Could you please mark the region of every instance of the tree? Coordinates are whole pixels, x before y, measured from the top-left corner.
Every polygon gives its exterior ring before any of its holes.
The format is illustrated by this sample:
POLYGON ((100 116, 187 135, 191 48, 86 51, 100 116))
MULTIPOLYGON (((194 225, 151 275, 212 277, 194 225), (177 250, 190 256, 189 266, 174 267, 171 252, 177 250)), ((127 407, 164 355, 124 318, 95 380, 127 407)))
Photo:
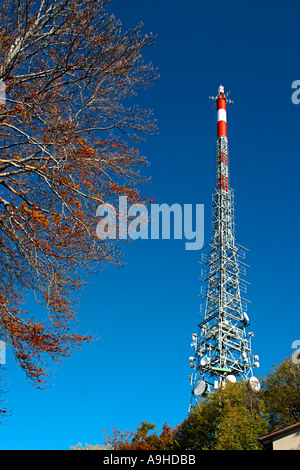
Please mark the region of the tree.
POLYGON ((278 366, 273 365, 273 368, 263 382, 263 397, 265 404, 270 416, 270 432, 278 428, 292 424, 300 420, 300 369, 299 364, 293 363, 290 359, 286 359, 278 366))
POLYGON ((108 0, 3 0, 0 12, 0 79, 6 88, 6 99, 0 106, 0 259, 2 267, 0 303, 0 337, 13 348, 16 357, 30 382, 41 388, 47 380, 47 357, 58 362, 92 338, 73 331, 71 326, 76 317, 76 295, 86 281, 88 275, 97 272, 109 263, 119 267, 122 256, 120 245, 114 240, 99 240, 96 235, 96 208, 101 203, 117 204, 118 195, 126 195, 131 203, 148 200, 139 196, 138 186, 148 180, 139 173, 147 161, 134 146, 146 134, 155 134, 157 130, 151 111, 141 109, 138 105, 128 107, 127 100, 135 97, 137 90, 151 85, 157 74, 152 65, 143 63, 143 51, 154 42, 153 34, 141 35, 142 24, 123 34, 120 22, 106 12, 108 0), (28 292, 33 292, 37 300, 47 307, 48 319, 38 320, 30 316, 23 306, 28 292))
POLYGON ((193 408, 187 418, 180 424, 175 438, 177 446, 180 450, 254 450, 262 448, 257 439, 261 435, 265 433, 268 427, 267 415, 261 400, 255 393, 249 389, 246 383, 241 382, 234 384, 229 384, 209 396, 197 406, 193 408))
POLYGON ((105 443, 102 445, 93 445, 87 444, 84 448, 80 442, 75 446, 71 446, 71 450, 171 450, 174 445, 174 438, 176 434, 176 429, 171 427, 165 422, 159 435, 155 425, 146 421, 142 421, 135 431, 127 431, 121 432, 119 429, 113 428, 111 436, 108 431, 104 431, 105 437, 105 443))
POLYGON ((215 450, 258 450, 262 448, 257 438, 267 432, 268 427, 267 414, 261 400, 257 401, 254 392, 248 392, 248 399, 243 392, 238 396, 240 391, 237 388, 233 390, 237 399, 231 399, 226 403, 222 412, 222 416, 217 431, 217 440, 215 450), (256 402, 254 407, 254 400, 256 402))
POLYGON ((105 447, 115 450, 169 450, 173 448, 174 442, 174 438, 176 434, 176 429, 165 423, 159 435, 156 429, 156 425, 149 422, 142 421, 135 431, 126 431, 122 433, 120 430, 114 428, 111 436, 105 431, 105 447))

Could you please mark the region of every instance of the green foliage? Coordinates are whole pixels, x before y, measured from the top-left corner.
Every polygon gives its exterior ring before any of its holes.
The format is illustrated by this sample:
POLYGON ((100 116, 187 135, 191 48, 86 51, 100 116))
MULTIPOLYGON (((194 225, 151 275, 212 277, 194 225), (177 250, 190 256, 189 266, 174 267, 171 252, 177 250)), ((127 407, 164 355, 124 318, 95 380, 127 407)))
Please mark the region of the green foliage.
POLYGON ((300 369, 298 364, 294 364, 291 360, 287 359, 281 363, 278 367, 274 366, 272 371, 268 375, 263 382, 263 386, 262 390, 263 394, 263 398, 270 417, 269 422, 271 431, 283 426, 285 426, 300 421, 300 369))
POLYGON ((204 399, 198 406, 194 407, 186 419, 179 425, 176 437, 177 448, 188 450, 254 450, 262 448, 256 438, 270 431, 300 421, 300 366, 287 359, 278 366, 274 368, 262 382, 262 388, 260 392, 256 393, 249 389, 244 382, 228 385, 204 399))
POLYGON ((230 384, 209 396, 196 407, 194 407, 186 419, 180 425, 176 436, 177 448, 184 450, 250 450, 262 448, 256 438, 266 432, 268 428, 267 415, 262 402, 253 391, 249 390, 246 384, 242 382, 235 384, 230 384))

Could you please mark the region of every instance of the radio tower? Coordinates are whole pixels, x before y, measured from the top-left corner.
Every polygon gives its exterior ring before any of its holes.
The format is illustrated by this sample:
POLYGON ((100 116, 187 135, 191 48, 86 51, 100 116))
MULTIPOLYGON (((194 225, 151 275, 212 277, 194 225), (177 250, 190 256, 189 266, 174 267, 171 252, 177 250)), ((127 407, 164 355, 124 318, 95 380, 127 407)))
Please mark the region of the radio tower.
POLYGON ((228 149, 226 103, 232 102, 224 92, 224 88, 221 84, 218 90, 218 96, 209 98, 216 100, 217 105, 216 188, 213 197, 212 236, 208 255, 202 254, 202 260, 203 268, 201 272, 201 277, 206 286, 200 290, 205 301, 204 306, 204 317, 199 326, 199 333, 192 334, 194 354, 190 359, 190 367, 194 370, 189 377, 192 388, 192 394, 190 407, 196 404, 199 399, 206 396, 229 382, 235 383, 238 378, 248 380, 252 389, 258 391, 260 387, 259 380, 252 374, 253 367, 259 367, 258 356, 253 356, 251 352, 251 338, 254 334, 246 331, 250 324, 247 312, 247 301, 243 296, 247 291, 247 282, 242 278, 246 274, 245 253, 245 248, 237 244, 235 240, 234 203, 234 195, 229 183, 228 149))

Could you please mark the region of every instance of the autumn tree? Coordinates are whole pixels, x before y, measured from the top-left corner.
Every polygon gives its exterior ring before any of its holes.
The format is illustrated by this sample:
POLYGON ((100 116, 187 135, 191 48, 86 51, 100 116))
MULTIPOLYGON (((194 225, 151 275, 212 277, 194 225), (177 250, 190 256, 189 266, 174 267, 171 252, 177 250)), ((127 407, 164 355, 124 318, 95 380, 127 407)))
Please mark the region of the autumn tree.
POLYGON ((270 427, 270 432, 278 428, 300 421, 300 365, 291 361, 288 357, 277 366, 274 365, 272 369, 263 381, 263 398, 270 417, 269 421, 270 427))
POLYGON ((149 86, 157 76, 157 71, 143 60, 144 50, 154 42, 153 34, 142 34, 141 24, 127 32, 122 32, 121 23, 112 15, 107 13, 108 0, 3 0, 0 9, 0 80, 5 86, 6 96, 0 106, 0 255, 2 268, 0 298, 0 338, 11 346, 20 365, 31 383, 42 387, 47 379, 48 358, 58 362, 91 338, 72 330, 72 323, 75 319, 77 293, 84 284, 89 274, 98 272, 106 264, 120 265, 121 253, 119 244, 114 240, 99 240, 96 235, 96 210, 98 205, 104 203, 116 205, 119 195, 126 195, 131 203, 143 200, 138 191, 138 186, 146 181, 140 170, 147 162, 135 145, 147 134, 156 134, 157 128, 151 112, 138 106, 135 99, 138 90, 149 86), (47 318, 37 319, 23 305, 28 292, 33 292, 37 301, 44 305, 48 313, 47 318))
POLYGON ((105 440, 104 445, 95 445, 87 444, 84 446, 80 443, 74 446, 71 446, 71 450, 172 450, 175 442, 176 428, 171 427, 167 423, 163 424, 162 430, 158 432, 156 425, 146 421, 142 421, 134 431, 125 430, 123 432, 113 426, 112 433, 104 430, 105 440))
POLYGON ((166 422, 163 426, 161 432, 158 431, 156 425, 146 421, 142 421, 135 431, 126 431, 122 432, 114 427, 111 436, 106 430, 105 435, 105 440, 104 447, 116 450, 169 450, 173 448, 175 435, 176 435, 176 429, 170 426, 166 422))

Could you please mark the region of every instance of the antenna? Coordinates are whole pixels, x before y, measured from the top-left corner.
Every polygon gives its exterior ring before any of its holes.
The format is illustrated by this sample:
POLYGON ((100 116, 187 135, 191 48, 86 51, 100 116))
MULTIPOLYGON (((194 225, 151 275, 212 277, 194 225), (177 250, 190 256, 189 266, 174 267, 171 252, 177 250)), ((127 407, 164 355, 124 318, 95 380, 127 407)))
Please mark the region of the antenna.
MULTIPOLYGON (((217 100, 221 98, 225 99, 225 102, 229 104, 233 104, 235 102, 227 97, 231 94, 231 92, 230 90, 225 93, 223 85, 220 85, 218 89, 218 95, 214 96, 209 96, 209 100, 210 99, 216 102, 217 102, 217 100)), ((213 109, 215 106, 215 102, 212 107, 213 109)))

